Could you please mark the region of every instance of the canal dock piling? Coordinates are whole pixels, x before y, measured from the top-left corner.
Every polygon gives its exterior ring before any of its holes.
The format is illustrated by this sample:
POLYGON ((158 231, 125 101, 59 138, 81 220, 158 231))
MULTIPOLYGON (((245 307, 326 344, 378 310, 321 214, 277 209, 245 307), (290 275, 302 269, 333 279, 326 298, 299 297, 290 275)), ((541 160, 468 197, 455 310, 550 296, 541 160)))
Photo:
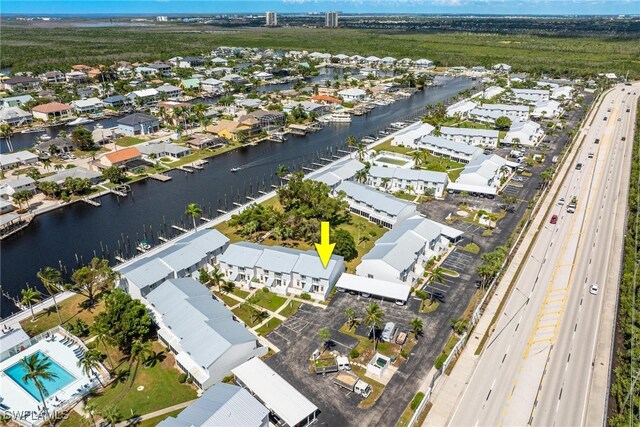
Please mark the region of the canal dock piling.
POLYGON ((188 230, 184 228, 180 227, 176 225, 172 225, 172 229, 173 228, 179 231, 183 232, 187 232, 188 230))

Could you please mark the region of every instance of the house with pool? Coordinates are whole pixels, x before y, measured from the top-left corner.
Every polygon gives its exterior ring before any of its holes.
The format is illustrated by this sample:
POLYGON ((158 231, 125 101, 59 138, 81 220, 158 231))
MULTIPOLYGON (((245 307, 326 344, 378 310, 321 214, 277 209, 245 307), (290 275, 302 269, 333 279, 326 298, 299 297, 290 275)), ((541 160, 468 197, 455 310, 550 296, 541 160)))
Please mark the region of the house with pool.
POLYGON ((106 369, 101 365, 88 376, 78 364, 78 362, 87 348, 82 341, 58 325, 57 327, 31 338, 20 328, 3 329, 0 333, 0 413, 12 419, 15 423, 29 427, 44 425, 48 417, 54 418, 61 412, 79 401, 109 379, 109 375, 106 369), (52 379, 41 380, 44 388, 43 397, 33 381, 25 380, 26 369, 22 361, 33 356, 49 363, 49 371, 55 375, 52 379))

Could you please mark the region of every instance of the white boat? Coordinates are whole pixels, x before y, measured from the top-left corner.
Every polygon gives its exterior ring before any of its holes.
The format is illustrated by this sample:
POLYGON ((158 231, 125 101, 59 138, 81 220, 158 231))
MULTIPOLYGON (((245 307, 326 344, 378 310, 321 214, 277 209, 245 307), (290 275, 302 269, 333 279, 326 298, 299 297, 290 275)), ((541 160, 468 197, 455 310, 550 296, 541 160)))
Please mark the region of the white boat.
POLYGON ((44 132, 45 130, 45 128, 41 127, 36 127, 34 128, 26 129, 21 131, 20 133, 24 134, 33 133, 37 133, 44 132))
POLYGON ((38 138, 42 141, 47 141, 51 139, 51 136, 50 136, 46 134, 42 135, 38 138))
POLYGON ((402 128, 407 125, 403 122, 394 122, 390 124, 390 127, 398 129, 402 128))
POLYGON ((235 166, 237 167, 232 167, 230 170, 230 172, 234 173, 240 171, 241 169, 241 167, 235 166))
POLYGON ((94 120, 82 117, 80 117, 67 123, 67 124, 72 126, 76 125, 80 125, 94 122, 94 120))
POLYGON ((350 123, 351 121, 351 115, 347 113, 334 113, 328 116, 328 120, 331 122, 346 123, 350 123))

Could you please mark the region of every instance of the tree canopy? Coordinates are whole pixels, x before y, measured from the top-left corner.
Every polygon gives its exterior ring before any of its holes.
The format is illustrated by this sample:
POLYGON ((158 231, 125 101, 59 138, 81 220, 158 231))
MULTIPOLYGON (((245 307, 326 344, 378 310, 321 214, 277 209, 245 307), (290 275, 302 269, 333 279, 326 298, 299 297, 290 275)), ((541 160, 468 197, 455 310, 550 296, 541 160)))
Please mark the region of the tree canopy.
POLYGON ((94 147, 94 143, 92 133, 88 130, 82 126, 78 126, 72 131, 71 135, 71 139, 77 149, 83 151, 90 151, 94 147))
POLYGON ((115 289, 106 297, 105 311, 98 314, 95 321, 97 328, 104 328, 109 331, 110 340, 121 349, 128 351, 136 340, 140 340, 148 336, 152 329, 152 320, 145 306, 141 301, 133 299, 121 289, 115 289))

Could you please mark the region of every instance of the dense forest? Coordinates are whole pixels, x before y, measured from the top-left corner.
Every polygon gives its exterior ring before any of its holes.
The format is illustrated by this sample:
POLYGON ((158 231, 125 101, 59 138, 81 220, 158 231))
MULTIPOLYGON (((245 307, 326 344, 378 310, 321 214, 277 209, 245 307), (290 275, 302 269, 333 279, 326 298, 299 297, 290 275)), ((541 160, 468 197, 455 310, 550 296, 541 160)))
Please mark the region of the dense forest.
POLYGON ((611 386, 611 392, 609 409, 610 413, 609 423, 612 427, 637 426, 640 422, 640 313, 638 309, 640 305, 640 285, 638 279, 638 251, 640 251, 639 231, 640 221, 640 135, 638 125, 640 121, 640 109, 637 116, 631 175, 630 180, 629 205, 623 269, 620 289, 616 335, 616 348, 611 386))
POLYGON ((432 59, 438 66, 489 66, 502 62, 512 65, 514 69, 537 74, 545 72, 555 76, 592 76, 597 73, 614 72, 623 75, 629 72, 630 78, 640 78, 640 39, 629 40, 603 37, 547 37, 528 35, 504 35, 481 33, 420 33, 357 29, 263 28, 223 29, 204 25, 152 25, 145 27, 32 27, 36 24, 19 24, 14 21, 3 21, 0 68, 11 68, 15 71, 41 71, 53 69, 66 69, 71 65, 81 63, 89 65, 109 64, 119 60, 138 61, 164 60, 177 55, 182 56, 207 53, 219 46, 240 46, 352 54, 432 59))

